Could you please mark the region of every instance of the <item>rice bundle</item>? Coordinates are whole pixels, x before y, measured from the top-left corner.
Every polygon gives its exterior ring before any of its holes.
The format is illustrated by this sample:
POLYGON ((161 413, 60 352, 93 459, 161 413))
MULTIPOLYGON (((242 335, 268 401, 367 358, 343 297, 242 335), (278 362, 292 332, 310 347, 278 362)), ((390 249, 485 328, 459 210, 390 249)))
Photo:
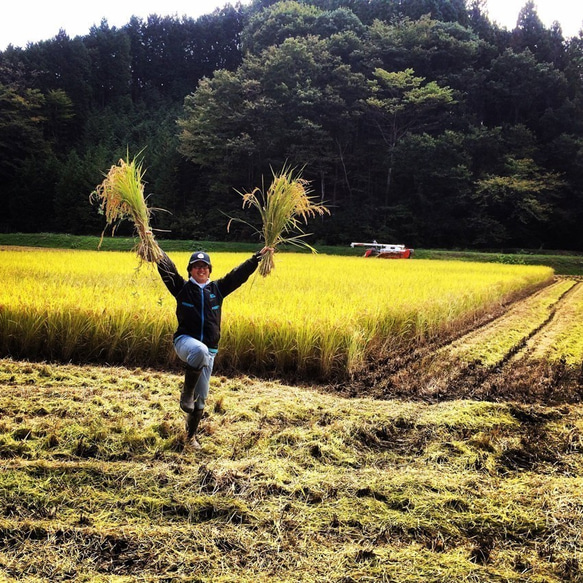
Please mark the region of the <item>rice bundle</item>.
POLYGON ((151 211, 148 207, 144 195, 144 185, 142 181, 144 173, 141 162, 137 162, 135 158, 130 162, 128 154, 128 161, 120 159, 118 164, 111 167, 105 179, 91 195, 91 199, 98 202, 102 211, 106 218, 107 224, 112 226, 112 236, 118 224, 123 218, 132 220, 140 240, 135 249, 139 257, 145 262, 158 262, 162 256, 162 252, 154 238, 149 223, 151 211))
MULTIPOLYGON (((266 193, 258 187, 249 193, 239 193, 243 198, 243 208, 248 206, 258 208, 262 221, 262 228, 259 232, 266 246, 275 249, 278 244, 285 243, 307 247, 314 253, 317 251, 301 239, 309 234, 301 229, 301 223, 307 223, 308 218, 329 213, 328 209, 322 204, 314 202, 315 197, 310 195, 309 183, 298 175, 294 178, 294 169, 284 166, 279 174, 273 173, 273 180, 266 193), (292 235, 293 231, 298 234, 292 235)), ((267 276, 275 266, 272 251, 264 256, 260 264, 259 271, 262 276, 267 276)))

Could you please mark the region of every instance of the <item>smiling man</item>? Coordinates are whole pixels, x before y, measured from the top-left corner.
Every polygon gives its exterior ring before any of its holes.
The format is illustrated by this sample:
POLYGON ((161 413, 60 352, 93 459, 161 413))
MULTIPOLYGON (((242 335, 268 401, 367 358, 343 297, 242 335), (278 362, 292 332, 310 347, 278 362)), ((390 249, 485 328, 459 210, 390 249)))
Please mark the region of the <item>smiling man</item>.
POLYGON ((201 449, 196 434, 205 407, 215 357, 218 351, 221 328, 221 312, 224 298, 245 283, 258 266, 263 256, 272 249, 265 247, 217 281, 211 281, 212 265, 210 257, 204 250, 192 253, 186 269, 190 278, 186 280, 181 276, 172 260, 164 253, 158 264, 158 270, 164 283, 177 301, 176 313, 178 324, 174 337, 174 348, 178 356, 186 365, 185 377, 180 399, 180 407, 186 414, 187 440, 196 449, 201 449))

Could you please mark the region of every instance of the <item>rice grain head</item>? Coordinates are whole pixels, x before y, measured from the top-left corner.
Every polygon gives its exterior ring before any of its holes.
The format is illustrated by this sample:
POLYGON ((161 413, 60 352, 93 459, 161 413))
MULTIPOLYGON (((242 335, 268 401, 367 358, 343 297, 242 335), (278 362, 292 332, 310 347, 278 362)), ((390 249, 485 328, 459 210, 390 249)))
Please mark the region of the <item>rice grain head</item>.
POLYGON ((135 249, 141 260, 148 262, 158 262, 162 256, 162 252, 151 231, 149 223, 151 212, 146 203, 143 179, 144 171, 141 163, 134 159, 130 161, 128 156, 128 160, 120 159, 118 164, 111 167, 104 180, 91 195, 91 200, 100 204, 101 210, 105 216, 107 225, 111 226, 113 235, 119 223, 126 218, 133 222, 140 240, 135 249))
MULTIPOLYGON (((243 199, 243 208, 254 207, 259 211, 262 221, 260 233, 266 247, 276 248, 281 242, 306 247, 315 253, 315 249, 303 240, 308 234, 303 231, 302 224, 307 224, 308 219, 319 215, 330 214, 329 210, 324 204, 315 202, 315 197, 310 195, 309 182, 302 178, 300 174, 294 177, 294 169, 288 166, 284 166, 279 174, 273 173, 273 179, 269 188, 266 192, 258 187, 248 193, 240 193, 243 199)), ((263 257, 258 270, 263 277, 267 276, 275 266, 272 252, 263 257)))

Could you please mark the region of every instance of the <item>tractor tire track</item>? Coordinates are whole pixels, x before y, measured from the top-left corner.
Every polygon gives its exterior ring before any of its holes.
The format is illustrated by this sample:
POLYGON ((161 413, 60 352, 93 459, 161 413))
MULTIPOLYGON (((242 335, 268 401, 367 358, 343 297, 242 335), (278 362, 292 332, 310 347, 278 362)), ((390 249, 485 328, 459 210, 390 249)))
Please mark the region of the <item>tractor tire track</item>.
POLYGON ((378 367, 373 373, 356 378, 340 392, 350 396, 368 396, 381 399, 401 398, 433 401, 467 398, 483 400, 514 400, 522 402, 578 402, 583 400, 583 371, 580 365, 576 370, 561 363, 551 363, 547 360, 533 360, 529 356, 533 350, 527 347, 536 346, 557 317, 558 311, 583 290, 583 282, 572 280, 558 279, 552 284, 510 305, 499 315, 455 338, 423 347, 407 358, 378 367), (488 354, 488 346, 493 346, 492 355, 488 354))
POLYGON ((530 340, 540 335, 543 330, 547 328, 554 319, 556 315, 558 307, 566 300, 569 295, 574 293, 574 292, 581 284, 577 283, 563 292, 554 304, 550 306, 549 312, 547 318, 536 327, 521 340, 510 349, 497 364, 492 367, 493 370, 498 370, 504 366, 522 350, 525 348, 530 340))
MULTIPOLYGON (((381 355, 377 354, 374 359, 370 359, 361 370, 356 373, 356 382, 363 382, 369 385, 380 382, 389 375, 396 374, 423 361, 445 347, 476 331, 480 330, 494 322, 503 316, 514 306, 526 299, 542 292, 552 284, 546 283, 530 290, 519 292, 497 306, 492 306, 482 312, 471 316, 457 323, 453 328, 437 337, 429 340, 420 345, 394 346, 389 349, 381 350, 381 355)), ((347 387, 343 384, 332 386, 333 390, 346 392, 347 387)))
POLYGON ((559 359, 552 356, 554 344, 562 333, 578 334, 572 329, 579 324, 579 333, 583 332, 580 321, 581 306, 576 322, 571 321, 578 305, 583 306, 583 284, 580 279, 561 299, 562 301, 556 305, 548 321, 542 326, 505 360, 504 365, 495 375, 489 377, 484 384, 484 389, 494 393, 502 386, 522 401, 530 402, 535 399, 549 404, 583 402, 583 355, 579 349, 577 360, 573 359, 569 362, 559 351, 559 359))

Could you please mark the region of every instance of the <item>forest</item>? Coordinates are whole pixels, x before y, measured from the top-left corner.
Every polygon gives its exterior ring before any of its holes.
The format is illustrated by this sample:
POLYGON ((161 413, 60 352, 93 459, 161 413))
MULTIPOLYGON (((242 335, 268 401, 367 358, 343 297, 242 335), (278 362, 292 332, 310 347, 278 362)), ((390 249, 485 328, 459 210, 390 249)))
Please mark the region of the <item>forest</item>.
POLYGON ((0 232, 100 234, 105 223, 89 196, 119 158, 137 157, 143 160, 149 205, 156 209, 152 222, 160 238, 253 241, 253 216, 242 209, 240 192, 267 185, 273 173, 290 165, 309 181, 314 197, 326 204, 332 213, 308 225, 311 243, 335 245, 370 239, 419 247, 453 249, 523 249, 583 251, 583 52, 583 29, 576 37, 565 38, 558 23, 545 28, 532 1, 525 2, 511 31, 490 21, 484 0, 254 0, 248 5, 227 6, 197 19, 159 16, 133 17, 124 27, 110 27, 106 19, 83 35, 71 39, 63 30, 53 39, 0 51, 0 232), (231 217, 245 219, 226 229, 231 217))

